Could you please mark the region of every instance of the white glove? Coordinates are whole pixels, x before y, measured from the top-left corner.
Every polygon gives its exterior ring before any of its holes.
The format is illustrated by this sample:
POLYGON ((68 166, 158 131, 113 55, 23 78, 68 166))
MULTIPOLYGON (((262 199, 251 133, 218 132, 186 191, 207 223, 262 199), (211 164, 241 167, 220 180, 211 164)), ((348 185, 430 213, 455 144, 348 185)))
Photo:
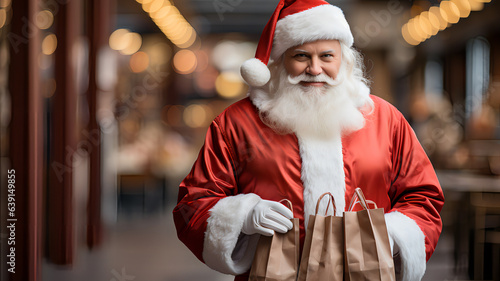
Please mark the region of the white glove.
POLYGON ((291 210, 282 204, 278 202, 266 200, 261 200, 249 213, 246 218, 243 225, 242 231, 244 234, 251 235, 256 233, 267 236, 273 236, 274 232, 285 233, 293 227, 291 220, 293 218, 293 214, 291 210))

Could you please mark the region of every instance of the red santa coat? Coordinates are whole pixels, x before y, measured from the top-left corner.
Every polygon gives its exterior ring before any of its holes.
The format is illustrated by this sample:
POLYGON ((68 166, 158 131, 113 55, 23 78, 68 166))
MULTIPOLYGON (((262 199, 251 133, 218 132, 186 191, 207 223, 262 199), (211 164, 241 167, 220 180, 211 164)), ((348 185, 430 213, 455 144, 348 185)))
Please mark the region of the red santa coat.
POLYGON ((249 212, 262 199, 278 201, 287 198, 293 203, 295 217, 300 218, 301 243, 305 236, 305 220, 314 208, 319 195, 326 191, 333 193, 337 203, 337 210, 343 211, 353 194, 356 187, 361 187, 366 197, 376 202, 379 207, 384 208, 389 235, 399 249, 401 260, 401 274, 399 280, 420 280, 425 272, 425 264, 435 249, 442 227, 439 213, 444 202, 443 194, 433 168, 410 126, 399 111, 381 99, 371 95, 375 105, 374 111, 366 117, 366 123, 363 128, 340 139, 326 142, 290 134, 278 135, 259 119, 258 110, 248 97, 232 105, 213 121, 207 133, 205 142, 191 171, 180 185, 178 203, 173 213, 179 239, 202 261, 212 268, 224 273, 239 275, 235 280, 246 280, 251 263, 258 235, 247 236, 240 234, 243 222, 249 212))

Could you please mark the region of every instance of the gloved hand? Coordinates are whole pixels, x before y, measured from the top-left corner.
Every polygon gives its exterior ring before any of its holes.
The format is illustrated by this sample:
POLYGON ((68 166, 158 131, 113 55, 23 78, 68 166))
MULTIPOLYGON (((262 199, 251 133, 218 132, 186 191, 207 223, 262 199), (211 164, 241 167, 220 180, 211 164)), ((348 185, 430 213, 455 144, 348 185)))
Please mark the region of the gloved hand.
POLYGON ((269 236, 274 235, 274 232, 285 233, 293 227, 291 220, 293 218, 293 214, 291 210, 282 204, 278 202, 266 200, 261 200, 248 215, 244 222, 242 230, 243 233, 249 235, 257 233, 262 235, 269 236))

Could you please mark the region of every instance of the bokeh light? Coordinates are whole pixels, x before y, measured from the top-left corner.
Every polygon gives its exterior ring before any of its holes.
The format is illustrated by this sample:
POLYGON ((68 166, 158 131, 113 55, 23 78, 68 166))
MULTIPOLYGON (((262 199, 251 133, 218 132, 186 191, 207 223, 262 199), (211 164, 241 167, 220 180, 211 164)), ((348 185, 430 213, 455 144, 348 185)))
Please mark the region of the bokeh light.
POLYGON ((444 18, 450 23, 454 24, 458 22, 460 18, 460 11, 455 3, 454 3, 450 1, 442 1, 440 5, 441 13, 443 17, 444 18))
POLYGON ((47 10, 43 10, 38 12, 36 17, 35 20, 36 26, 40 29, 45 30, 51 27, 53 23, 54 19, 54 17, 51 11, 47 10))
POLYGON ((131 55, 135 53, 141 48, 142 44, 142 38, 138 33, 130 32, 126 34, 125 33, 123 41, 128 42, 128 44, 119 52, 125 55, 131 55))
POLYGON ((181 50, 176 53, 173 59, 173 64, 175 71, 179 73, 180 74, 189 74, 193 72, 196 68, 197 64, 197 60, 196 56, 194 52, 186 49, 187 50, 181 50))
POLYGON ((197 128, 207 126, 211 121, 211 115, 212 117, 211 109, 207 105, 197 104, 192 104, 185 108, 183 115, 183 119, 186 125, 192 128, 197 128))
POLYGON ((0 9, 0 28, 1 28, 6 25, 7 19, 7 13, 5 9, 0 9))
POLYGON ((196 30, 191 26, 177 8, 170 1, 164 0, 135 0, 142 5, 143 10, 147 12, 153 21, 160 29, 170 41, 180 48, 187 48, 193 45, 197 38, 196 30))
POLYGON ((6 8, 10 6, 11 4, 11 0, 0 0, 0 8, 6 8))
POLYGON ((114 50, 123 50, 129 43, 126 39, 131 39, 124 36, 129 33, 129 30, 125 29, 117 29, 110 35, 109 42, 109 46, 114 50))
POLYGON ((215 82, 216 91, 221 97, 228 98, 234 98, 242 95, 246 87, 239 75, 233 72, 221 72, 215 82))
POLYGON ((140 34, 133 32, 128 31, 130 30, 124 29, 117 29, 110 35, 109 40, 109 45, 111 49, 119 51, 122 55, 131 55, 137 52, 141 48, 142 44, 142 38, 140 34))
POLYGON ((472 11, 478 11, 483 9, 484 3, 492 2, 489 0, 442 0, 439 6, 431 6, 428 11, 424 11, 423 7, 416 3, 412 6, 410 14, 412 16, 407 23, 402 26, 401 33, 405 41, 409 44, 415 46, 435 35, 440 31, 444 30, 452 24, 456 24, 460 19, 469 17, 472 11))
POLYGON ((461 18, 465 18, 469 16, 471 11, 471 6, 468 0, 451 0, 451 2, 452 2, 458 7, 460 15, 461 18))
POLYGON ((54 53, 57 47, 57 38, 55 34, 51 33, 47 34, 42 41, 42 53, 46 55, 50 55, 54 53))
POLYGON ((129 65, 131 70, 135 73, 139 73, 145 71, 149 66, 150 59, 147 53, 140 51, 141 52, 137 52, 130 57, 129 65))
POLYGON ((402 29, 402 33, 403 37, 407 43, 408 42, 411 45, 417 45, 421 42, 415 38, 411 35, 409 30, 408 27, 409 24, 407 23, 403 25, 402 29))

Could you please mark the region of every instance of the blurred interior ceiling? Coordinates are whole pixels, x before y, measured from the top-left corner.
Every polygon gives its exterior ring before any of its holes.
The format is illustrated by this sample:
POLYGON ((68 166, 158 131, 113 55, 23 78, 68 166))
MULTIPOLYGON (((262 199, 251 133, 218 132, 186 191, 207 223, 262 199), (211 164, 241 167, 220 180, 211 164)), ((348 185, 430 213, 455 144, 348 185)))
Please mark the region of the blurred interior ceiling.
MULTIPOLYGON (((239 32, 244 33, 258 37, 280 0, 173 0, 173 2, 197 31, 200 35, 239 32)), ((144 34, 161 32, 142 9, 141 5, 134 0, 117 0, 116 13, 117 13, 116 24, 113 28, 127 28, 132 31, 144 34)), ((349 8, 358 1, 354 0, 330 0, 329 3, 336 5, 343 9, 347 15, 349 12, 349 8)))

